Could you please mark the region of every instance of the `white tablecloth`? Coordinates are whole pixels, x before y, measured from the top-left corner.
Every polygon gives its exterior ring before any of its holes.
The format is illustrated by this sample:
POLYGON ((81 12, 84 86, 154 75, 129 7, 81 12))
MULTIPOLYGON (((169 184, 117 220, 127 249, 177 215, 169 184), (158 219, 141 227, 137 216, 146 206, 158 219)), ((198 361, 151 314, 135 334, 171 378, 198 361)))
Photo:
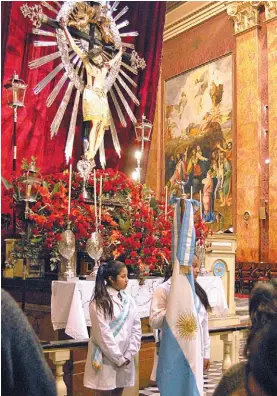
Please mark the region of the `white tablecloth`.
MULTIPOLYGON (((93 292, 95 281, 84 280, 75 282, 55 281, 52 282, 51 313, 51 318, 54 330, 61 329, 65 329, 66 334, 75 339, 81 339, 89 337, 87 329, 91 324, 89 313, 89 305, 93 292)), ((129 280, 126 291, 131 294, 135 301, 141 318, 148 317, 152 295, 156 287, 163 282, 163 278, 155 278, 153 279, 146 279, 144 285, 140 286, 137 280, 129 280)), ((199 284, 206 290, 210 304, 215 314, 224 314, 228 309, 224 292, 222 281, 219 277, 211 276, 209 277, 198 277, 199 284)))
MULTIPOLYGON (((77 282, 55 281, 52 282, 51 313, 51 318, 54 330, 65 328, 65 333, 75 339, 88 338, 88 334, 87 327, 91 326, 89 311, 89 305, 93 292, 95 282, 86 280, 77 282)), ((140 286, 138 280, 129 280, 126 291, 134 298, 141 318, 149 316, 150 305, 153 293, 156 287, 163 282, 163 278, 155 278, 153 279, 146 279, 144 285, 140 286)))
POLYGON ((213 276, 198 276, 197 281, 207 293, 208 299, 212 309, 212 313, 216 315, 223 315, 228 312, 228 308, 225 294, 221 277, 213 276))

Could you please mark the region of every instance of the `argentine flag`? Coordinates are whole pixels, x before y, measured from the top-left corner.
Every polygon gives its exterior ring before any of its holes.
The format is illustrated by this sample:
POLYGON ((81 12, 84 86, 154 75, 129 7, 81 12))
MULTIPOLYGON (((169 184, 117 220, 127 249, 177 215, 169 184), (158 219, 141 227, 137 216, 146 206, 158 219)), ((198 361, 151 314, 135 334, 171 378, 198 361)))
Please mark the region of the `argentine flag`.
POLYGON ((195 235, 193 209, 192 203, 189 199, 185 201, 185 211, 181 226, 180 221, 181 210, 180 205, 180 200, 178 200, 175 208, 174 215, 172 241, 172 249, 174 260, 174 265, 171 286, 165 318, 162 330, 162 335, 159 353, 159 358, 157 372, 157 383, 162 396, 203 396, 203 358, 201 355, 201 336, 195 304, 195 297, 194 282, 192 270, 192 264, 194 252, 195 240, 195 235))

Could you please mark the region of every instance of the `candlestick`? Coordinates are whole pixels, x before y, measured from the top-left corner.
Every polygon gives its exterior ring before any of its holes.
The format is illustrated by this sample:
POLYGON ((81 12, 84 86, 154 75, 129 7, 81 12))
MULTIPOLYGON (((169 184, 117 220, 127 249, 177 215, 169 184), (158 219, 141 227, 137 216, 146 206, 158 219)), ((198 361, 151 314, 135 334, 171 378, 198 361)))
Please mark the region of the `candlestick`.
POLYGON ((100 179, 100 185, 99 200, 99 223, 101 224, 102 207, 102 191, 103 179, 101 174, 100 179))
POLYGON ((200 217, 202 220, 202 193, 200 189, 200 217))
POLYGON ((192 199, 193 195, 193 186, 191 186, 191 190, 190 199, 192 199))
POLYGON ((70 158, 69 163, 69 187, 68 204, 68 216, 70 215, 71 203, 71 195, 72 179, 72 161, 70 158))
POLYGON ((98 225, 97 209, 97 201, 96 186, 96 171, 94 168, 94 203, 95 211, 95 215, 96 229, 98 225))
POLYGON ((165 218, 167 218, 168 210, 167 211, 168 201, 168 186, 166 186, 165 189, 165 218))

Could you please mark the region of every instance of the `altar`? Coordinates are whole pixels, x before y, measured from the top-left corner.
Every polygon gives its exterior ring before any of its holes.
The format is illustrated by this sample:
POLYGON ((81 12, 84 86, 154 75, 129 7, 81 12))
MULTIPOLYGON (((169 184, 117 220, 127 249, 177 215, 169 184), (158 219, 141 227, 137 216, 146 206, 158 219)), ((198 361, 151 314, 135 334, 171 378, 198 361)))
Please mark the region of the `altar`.
MULTIPOLYGON (((56 281, 52 281, 51 312, 51 319, 54 330, 65 329, 66 334, 75 339, 83 339, 89 337, 87 327, 91 327, 91 323, 89 313, 89 306, 93 293, 95 282, 86 280, 80 280, 76 282, 56 281)), ((144 318, 149 316, 150 305, 153 293, 157 286, 163 282, 163 278, 151 278, 145 280, 144 284, 140 285, 137 279, 130 279, 126 290, 135 300, 140 318, 144 318)), ((202 276, 198 278, 199 284, 206 290, 213 314, 223 316, 228 310, 227 304, 221 279, 214 276, 202 276)))

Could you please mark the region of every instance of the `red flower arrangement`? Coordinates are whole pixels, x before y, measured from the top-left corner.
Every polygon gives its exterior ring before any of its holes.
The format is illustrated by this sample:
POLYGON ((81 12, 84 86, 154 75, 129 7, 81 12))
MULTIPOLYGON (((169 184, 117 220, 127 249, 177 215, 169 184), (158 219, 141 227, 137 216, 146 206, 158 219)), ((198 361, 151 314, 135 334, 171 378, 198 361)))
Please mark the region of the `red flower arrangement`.
MULTIPOLYGON (((162 272, 163 268, 170 259, 171 241, 171 211, 168 209, 168 219, 165 218, 165 205, 150 195, 150 190, 145 186, 135 183, 123 173, 112 169, 96 170, 97 184, 97 191, 99 195, 99 180, 101 174, 103 179, 103 197, 113 202, 113 198, 124 199, 126 204, 114 210, 111 204, 102 207, 102 211, 100 231, 102 232, 105 247, 111 252, 112 257, 122 260, 132 269, 138 268, 140 272, 146 275, 150 272, 162 272)), ((44 176, 42 184, 37 186, 37 195, 36 202, 30 205, 28 211, 28 233, 26 233, 26 222, 24 214, 25 209, 22 204, 18 206, 18 195, 14 194, 15 201, 10 205, 15 205, 17 216, 17 224, 23 236, 22 241, 16 245, 14 254, 16 258, 25 257, 33 257, 34 251, 38 254, 42 249, 50 250, 52 267, 60 260, 57 248, 57 243, 61 238, 61 234, 66 230, 69 219, 71 229, 75 235, 78 250, 84 251, 86 242, 95 228, 95 219, 94 204, 85 201, 82 195, 83 180, 78 174, 73 172, 72 179, 72 188, 70 213, 68 217, 68 192, 69 176, 67 172, 57 174, 44 176)), ((94 181, 92 174, 86 183, 86 190, 93 196, 94 181)), ((14 178, 13 187, 17 185, 19 178, 14 178)), ((11 197, 10 192, 7 196, 11 197)))
MULTIPOLYGON (((124 262, 130 270, 145 275, 165 272, 164 268, 171 260, 171 227, 173 213, 171 207, 168 207, 168 213, 165 217, 165 203, 155 199, 151 191, 147 186, 136 183, 122 172, 111 169, 96 170, 97 186, 97 194, 99 194, 99 181, 101 174, 103 179, 103 199, 109 201, 108 205, 103 205, 102 210, 100 230, 102 234, 106 251, 111 258, 118 259, 124 262), (113 199, 124 199, 125 205, 113 208, 113 199)), ((15 206, 17 213, 17 222, 23 237, 21 242, 17 244, 14 254, 16 258, 27 257, 33 258, 34 252, 38 254, 42 249, 49 249, 51 256, 52 269, 60 259, 57 246, 62 234, 66 229, 69 219, 71 229, 75 235, 78 251, 85 251, 87 240, 95 230, 95 216, 94 205, 90 202, 85 201, 82 194, 83 180, 79 174, 72 172, 72 188, 70 213, 68 217, 68 194, 69 176, 67 172, 44 176, 42 184, 37 186, 37 197, 36 202, 30 205, 28 212, 28 234, 26 230, 25 209, 22 205, 18 205, 18 196, 14 194, 14 202, 10 190, 7 190, 6 199, 10 200, 10 204, 15 206)), ((208 227, 198 216, 195 220, 196 237, 200 245, 205 244, 205 239, 210 231, 208 227)), ((86 183, 86 191, 93 196, 94 181, 93 173, 86 183)), ((13 186, 17 185, 19 178, 14 178, 12 182, 13 186)))
POLYGON ((147 197, 141 185, 137 183, 130 193, 130 210, 124 213, 119 224, 118 228, 113 230, 109 238, 110 244, 114 247, 113 254, 114 258, 120 258, 124 257, 125 264, 128 266, 137 266, 143 275, 156 272, 162 273, 170 259, 171 253, 171 229, 172 211, 170 210, 167 218, 165 218, 165 204, 152 197, 147 197))

